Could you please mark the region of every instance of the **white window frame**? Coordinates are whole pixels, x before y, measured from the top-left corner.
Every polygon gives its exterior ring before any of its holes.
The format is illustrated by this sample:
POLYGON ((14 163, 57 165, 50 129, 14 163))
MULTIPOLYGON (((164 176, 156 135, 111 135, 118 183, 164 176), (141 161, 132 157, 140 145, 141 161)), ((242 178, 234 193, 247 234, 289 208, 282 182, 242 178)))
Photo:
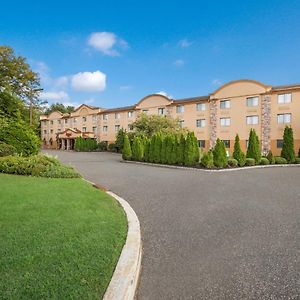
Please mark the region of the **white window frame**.
POLYGON ((184 105, 177 105, 176 108, 176 113, 184 113, 184 105))
POLYGON ((258 125, 259 123, 259 116, 257 115, 252 115, 250 116, 246 116, 246 124, 249 125, 258 125))
POLYGON ((92 116, 92 121, 95 122, 97 121, 97 115, 95 114, 93 115, 92 116))
POLYGON ((159 109, 158 107, 158 115, 165 115, 165 108, 164 107, 160 107, 159 109))
POLYGON ((291 103, 292 101, 292 93, 285 93, 283 94, 278 94, 277 96, 277 100, 278 104, 282 104, 291 103))
POLYGON ((183 120, 179 120, 179 124, 181 128, 184 128, 184 125, 185 121, 183 120))
POLYGON ((117 132, 121 129, 120 125, 115 125, 115 132, 117 132))
POLYGON ((118 120, 119 120, 121 116, 120 113, 115 113, 115 119, 118 120))
POLYGON ((292 114, 290 113, 285 113, 281 114, 277 114, 277 123, 280 124, 290 124, 292 121, 292 114))
POLYGON ((206 104, 204 103, 197 103, 196 106, 196 110, 199 111, 205 111, 206 109, 206 104))
POLYGON ((223 99, 225 100, 221 100, 220 103, 220 109, 230 109, 231 107, 231 100, 229 99, 223 99))
POLYGON ((83 122, 86 122, 87 121, 87 117, 85 116, 83 116, 82 119, 83 122))
POLYGON ((133 117, 133 113, 135 112, 132 111, 128 111, 128 118, 132 118, 133 117))
POLYGON ((108 126, 103 126, 102 131, 104 132, 108 132, 108 126))
POLYGON ((103 114, 103 120, 106 121, 108 120, 108 114, 103 114))
POLYGON ((93 126, 92 129, 93 133, 96 133, 97 129, 97 126, 93 126))
POLYGON ((257 96, 253 96, 255 97, 247 97, 246 99, 246 103, 247 107, 254 107, 258 106, 259 101, 259 97, 257 96))
POLYGON ((83 132, 87 132, 87 127, 84 126, 83 128, 82 126, 82 130, 83 132))
POLYGON ((204 119, 197 119, 196 122, 196 127, 199 128, 204 128, 206 125, 206 120, 204 119))
POLYGON ((220 118, 220 126, 224 127, 226 126, 230 126, 231 124, 231 119, 230 117, 226 117, 224 118, 220 118))

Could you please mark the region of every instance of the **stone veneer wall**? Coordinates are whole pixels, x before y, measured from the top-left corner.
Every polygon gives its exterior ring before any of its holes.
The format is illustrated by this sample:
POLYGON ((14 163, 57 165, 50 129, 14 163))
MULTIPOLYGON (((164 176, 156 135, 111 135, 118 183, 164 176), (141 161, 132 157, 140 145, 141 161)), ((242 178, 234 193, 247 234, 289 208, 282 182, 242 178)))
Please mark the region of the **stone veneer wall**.
POLYGON ((212 100, 209 102, 210 116, 210 148, 214 147, 216 142, 217 136, 217 111, 218 109, 217 102, 216 100, 212 100))
POLYGON ((264 95, 262 98, 262 112, 261 116, 262 118, 261 122, 262 126, 262 139, 261 141, 262 145, 261 145, 263 153, 267 153, 270 149, 270 141, 271 121, 271 96, 269 95, 264 95))

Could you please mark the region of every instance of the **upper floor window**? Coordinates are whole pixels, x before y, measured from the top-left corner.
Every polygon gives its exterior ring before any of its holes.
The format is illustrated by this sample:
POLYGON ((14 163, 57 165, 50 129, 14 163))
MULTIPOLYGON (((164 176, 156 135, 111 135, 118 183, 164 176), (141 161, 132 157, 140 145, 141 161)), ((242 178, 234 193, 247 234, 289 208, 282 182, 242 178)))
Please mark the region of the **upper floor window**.
POLYGON ((143 113, 148 114, 148 109, 143 109, 142 111, 143 113))
POLYGON ((231 106, 231 101, 229 100, 223 100, 221 101, 220 102, 220 109, 229 109, 231 106))
POLYGON ((58 120, 58 124, 61 124, 61 120, 58 120))
POLYGON ((82 118, 83 122, 86 122, 86 118, 87 119, 84 115, 82 118))
POLYGON ((120 129, 120 125, 115 125, 115 130, 117 133, 120 129))
POLYGON ((54 122, 53 121, 52 119, 50 122, 50 123, 52 126, 54 122))
POLYGON ((128 118, 132 118, 133 116, 133 111, 129 111, 128 114, 128 118))
POLYGON ((247 115, 246 120, 247 125, 257 125, 259 121, 259 117, 257 116, 248 116, 247 115))
POLYGON ((115 113, 115 119, 120 119, 120 113, 115 113))
POLYGON ((176 112, 179 113, 184 113, 184 105, 177 105, 176 108, 176 112))
POLYGON ((206 127, 205 126, 205 119, 197 119, 196 122, 196 126, 200 128, 206 127))
POLYGON ((108 120, 108 114, 103 114, 103 120, 108 120))
POLYGON ((287 113, 285 114, 278 114, 277 117, 278 124, 282 124, 291 123, 291 113, 287 113))
POLYGON ((205 140, 198 140, 198 147, 203 148, 205 148, 205 140))
POLYGON ((230 140, 222 140, 225 146, 225 148, 230 148, 230 140))
POLYGON ((230 126, 231 122, 231 119, 227 117, 228 118, 220 118, 220 125, 223 126, 230 126))
POLYGON ((44 134, 47 134, 47 130, 44 130, 44 134))
POLYGON ((68 119, 65 119, 65 124, 69 123, 68 122, 68 119))
POLYGON ((166 108, 158 108, 158 115, 164 115, 165 109, 166 108))
POLYGON ((96 122, 97 118, 97 115, 95 114, 93 115, 92 116, 92 121, 95 122, 96 122))
POLYGON ((58 132, 61 132, 61 129, 58 129, 58 132))
POLYGON ((84 126, 82 129, 83 132, 86 132, 87 130, 86 126, 85 128, 84 126))
POLYGON ((103 132, 107 132, 108 130, 108 126, 103 126, 103 132))
POLYGON ((183 128, 184 126, 184 120, 180 120, 179 123, 180 127, 183 128))
POLYGON ((206 104, 204 103, 197 103, 196 106, 196 110, 199 111, 205 111, 206 109, 206 104))
POLYGON ((128 131, 130 131, 134 128, 132 128, 132 124, 128 124, 128 131))
POLYGON ((288 94, 279 94, 278 97, 278 102, 279 104, 286 103, 290 103, 292 100, 292 94, 290 93, 286 93, 288 94))
POLYGON ((246 99, 246 103, 248 107, 253 107, 258 106, 258 104, 259 98, 257 97, 249 97, 246 99))
POLYGON ((51 128, 50 133, 53 134, 53 129, 52 130, 51 128))
POLYGON ((77 121, 77 118, 74 118, 73 121, 75 125, 77 121))
POLYGON ((95 134, 97 130, 97 128, 98 127, 94 126, 93 125, 92 130, 95 134))

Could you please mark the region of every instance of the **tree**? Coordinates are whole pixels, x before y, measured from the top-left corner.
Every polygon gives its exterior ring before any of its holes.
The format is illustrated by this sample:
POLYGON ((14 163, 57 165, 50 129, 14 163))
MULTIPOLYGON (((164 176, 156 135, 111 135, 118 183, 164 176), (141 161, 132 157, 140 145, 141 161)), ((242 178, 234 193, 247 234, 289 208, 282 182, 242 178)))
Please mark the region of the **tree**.
POLYGON ((193 137, 190 132, 187 135, 185 144, 185 148, 184 163, 187 166, 191 166, 195 165, 196 161, 195 160, 195 151, 193 137))
POLYGON ((125 134, 124 139, 124 144, 122 154, 122 158, 125 160, 131 160, 132 156, 131 146, 129 140, 128 136, 129 135, 125 134))
POLYGON ((240 145, 240 141, 239 136, 240 135, 236 134, 234 146, 233 157, 235 159, 238 161, 239 166, 241 166, 241 167, 245 165, 245 155, 241 149, 240 145))
POLYGON ((213 154, 212 150, 207 151, 209 152, 203 154, 203 156, 201 160, 201 164, 206 168, 210 168, 214 167, 214 163, 213 154))
POLYGON ((156 132, 155 146, 154 148, 153 159, 155 163, 160 163, 161 161, 161 156, 162 140, 162 135, 159 131, 157 134, 156 132))
POLYGON ((0 113, 4 116, 8 118, 18 119, 22 118, 21 110, 25 109, 24 108, 24 103, 10 92, 7 90, 3 90, 5 91, 0 92, 0 113))
POLYGON ((149 162, 153 163, 154 161, 154 155, 156 144, 156 135, 153 135, 150 140, 149 153, 149 162))
POLYGON ((283 145, 281 153, 281 156, 286 159, 288 163, 294 163, 295 161, 294 141, 293 134, 293 130, 290 126, 286 126, 284 130, 283 139, 283 145))
POLYGON ((122 127, 118 132, 116 136, 116 140, 115 142, 118 152, 122 152, 124 143, 124 138, 126 134, 126 132, 122 127))
POLYGON ((255 163, 258 164, 260 163, 261 157, 260 145, 258 137, 254 129, 251 129, 249 135, 249 139, 247 151, 246 157, 255 159, 255 163))
POLYGON ((183 135, 181 135, 177 142, 176 153, 177 158, 177 162, 179 165, 183 165, 184 163, 184 159, 185 143, 185 139, 183 135))
POLYGON ((146 137, 145 136, 143 141, 144 143, 144 161, 148 162, 149 160, 149 154, 150 146, 150 142, 149 138, 146 137))
POLYGON ((195 157, 195 162, 198 163, 199 163, 200 155, 199 150, 198 141, 195 135, 194 136, 194 132, 189 133, 191 134, 191 138, 193 142, 194 153, 195 157))
POLYGON ((170 137, 171 150, 170 159, 171 164, 177 164, 177 155, 176 157, 177 151, 177 136, 173 134, 170 137))
POLYGON ((222 141, 218 138, 216 142, 216 144, 213 150, 213 156, 214 164, 216 167, 223 168, 227 166, 227 162, 228 160, 227 158, 225 145, 223 141, 222 141))
POLYGON ((162 142, 161 153, 160 157, 161 155, 161 162, 162 164, 166 164, 167 162, 167 139, 165 135, 163 135, 162 142))
POLYGON ((66 106, 62 103, 58 103, 58 102, 50 105, 50 107, 46 108, 45 113, 47 115, 51 113, 51 112, 58 111, 62 113, 70 113, 74 111, 74 106, 66 106))
POLYGON ((154 115, 147 115, 143 113, 137 117, 136 121, 132 123, 132 130, 135 135, 144 135, 148 137, 152 137, 155 133, 160 132, 163 134, 167 134, 176 133, 178 134, 187 132, 186 131, 186 129, 182 129, 181 127, 178 119, 174 119, 170 117, 166 116, 154 115))
POLYGON ((270 149, 267 155, 267 159, 269 160, 270 164, 275 164, 275 157, 274 157, 272 152, 270 149))

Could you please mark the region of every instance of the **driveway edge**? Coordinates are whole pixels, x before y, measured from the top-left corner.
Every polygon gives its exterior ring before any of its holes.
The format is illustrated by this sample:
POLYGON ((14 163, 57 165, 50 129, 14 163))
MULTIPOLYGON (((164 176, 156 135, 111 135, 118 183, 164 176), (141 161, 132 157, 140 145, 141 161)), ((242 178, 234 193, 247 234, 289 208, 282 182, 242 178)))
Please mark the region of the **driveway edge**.
POLYGON ((211 169, 197 168, 181 166, 170 165, 160 164, 151 163, 135 161, 127 161, 123 160, 120 162, 127 163, 138 164, 151 166, 164 168, 175 169, 190 170, 208 172, 212 173, 213 172, 228 172, 246 170, 256 169, 265 168, 269 168, 288 167, 300 167, 300 164, 284 164, 264 165, 250 166, 221 169, 211 169))

